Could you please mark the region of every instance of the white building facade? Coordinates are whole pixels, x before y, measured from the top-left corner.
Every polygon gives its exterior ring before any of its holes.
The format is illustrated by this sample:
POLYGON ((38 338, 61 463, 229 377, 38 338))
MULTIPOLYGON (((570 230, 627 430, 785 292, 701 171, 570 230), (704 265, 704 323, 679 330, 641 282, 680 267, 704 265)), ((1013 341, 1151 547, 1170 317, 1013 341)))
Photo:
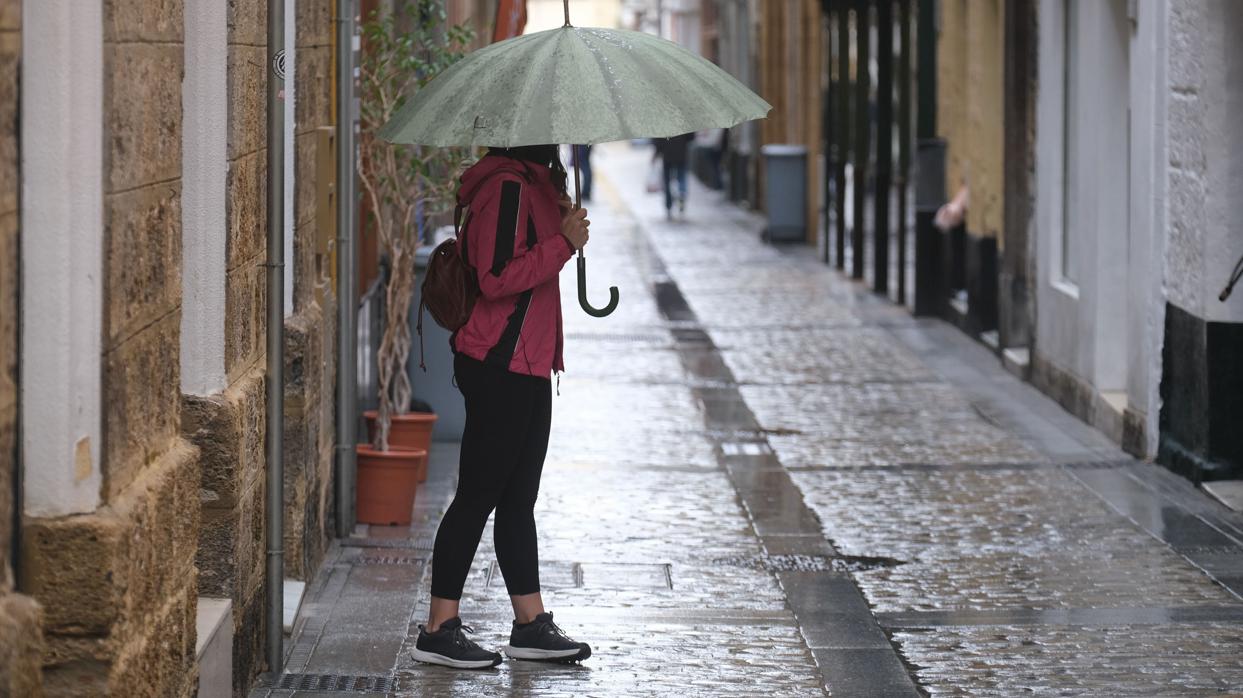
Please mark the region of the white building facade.
POLYGON ((1235 38, 1243 28, 1243 4, 1229 0, 1100 0, 1040 0, 1035 209, 1036 322, 1032 381, 1078 415, 1106 431, 1132 453, 1159 459, 1196 479, 1243 474, 1242 423, 1243 293, 1219 302, 1218 297, 1243 249, 1243 124, 1236 116, 1243 105, 1243 48, 1235 38))

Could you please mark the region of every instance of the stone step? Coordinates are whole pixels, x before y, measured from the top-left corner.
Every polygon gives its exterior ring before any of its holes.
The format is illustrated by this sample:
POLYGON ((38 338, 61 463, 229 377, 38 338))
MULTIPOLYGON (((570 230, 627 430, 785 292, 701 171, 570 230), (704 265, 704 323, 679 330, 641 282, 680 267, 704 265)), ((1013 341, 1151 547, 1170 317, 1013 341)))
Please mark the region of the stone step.
POLYGON ((232 676, 233 634, 232 604, 231 599, 204 597, 199 597, 197 601, 196 620, 196 658, 199 668, 198 697, 203 698, 229 698, 232 694, 233 681, 232 676))

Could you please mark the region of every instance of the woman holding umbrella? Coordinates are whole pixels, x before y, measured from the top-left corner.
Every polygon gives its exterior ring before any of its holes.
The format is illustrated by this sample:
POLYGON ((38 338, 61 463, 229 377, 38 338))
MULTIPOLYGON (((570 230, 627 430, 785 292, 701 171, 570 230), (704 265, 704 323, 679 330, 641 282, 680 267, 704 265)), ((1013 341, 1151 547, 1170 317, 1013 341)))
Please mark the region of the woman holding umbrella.
POLYGON ((453 335, 454 374, 467 406, 456 493, 438 528, 433 551, 430 618, 420 631, 413 654, 415 660, 460 668, 483 668, 498 665, 502 657, 471 642, 458 614, 463 587, 488 517, 495 510, 494 537, 496 554, 515 614, 510 640, 503 650, 510 658, 572 662, 590 657, 590 646, 567 638, 545 610, 540 592, 534 508, 548 442, 551 419, 551 373, 563 371, 563 336, 558 274, 567 261, 588 242, 586 209, 571 209, 566 176, 555 145, 493 148, 462 176, 457 201, 471 212, 462 238, 466 257, 481 290, 468 322, 453 335))
POLYGON ((470 641, 458 616, 458 600, 487 517, 495 506, 496 551, 516 616, 505 654, 514 658, 572 662, 590 657, 590 648, 565 636, 545 610, 540 592, 533 509, 547 445, 551 410, 551 372, 561 370, 563 341, 557 274, 576 250, 579 304, 590 316, 605 317, 618 305, 618 290, 611 286, 609 303, 599 309, 587 301, 584 248, 589 224, 584 209, 569 206, 565 173, 554 145, 529 145, 556 143, 592 144, 643 137, 664 137, 710 128, 722 128, 765 116, 772 107, 718 67, 664 39, 631 31, 573 27, 566 0, 563 28, 521 36, 480 49, 450 67, 420 89, 377 134, 388 141, 433 146, 491 146, 486 156, 463 176, 458 199, 472 211, 460 244, 474 270, 481 292, 467 323, 453 338, 456 380, 466 399, 467 421, 463 436, 458 491, 439 528, 434 549, 430 616, 412 651, 416 660, 463 668, 495 667, 502 658, 470 641))

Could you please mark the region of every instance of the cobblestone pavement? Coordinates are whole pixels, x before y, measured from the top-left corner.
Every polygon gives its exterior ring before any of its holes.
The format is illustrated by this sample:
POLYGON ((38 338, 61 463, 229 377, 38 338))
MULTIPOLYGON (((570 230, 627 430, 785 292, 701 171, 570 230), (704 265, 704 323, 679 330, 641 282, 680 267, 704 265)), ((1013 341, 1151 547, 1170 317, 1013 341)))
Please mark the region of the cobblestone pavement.
MULTIPOLYGON (((695 186, 685 220, 666 221, 659 197, 642 193, 647 152, 619 145, 597 149, 598 190, 588 255, 591 296, 598 303, 609 284, 621 288, 619 311, 603 321, 578 311, 571 267, 563 276, 568 367, 555 402, 553 436, 537 509, 545 601, 568 632, 593 644, 595 655, 579 668, 508 662, 493 672, 458 672, 414 664, 407 653, 425 613, 430 540, 454 484, 455 449, 439 445, 410 530, 368 529, 335 547, 307 593, 291 642, 285 689, 259 689, 257 695, 326 695, 330 679, 379 695, 1019 695, 1188 695, 1243 691, 1243 523, 1158 467, 1131 462, 1099 436, 1002 371, 988 354, 965 338, 878 299, 818 263, 808 250, 768 247, 756 235, 763 222, 695 186)), ((487 530, 463 598, 463 615, 484 645, 503 645, 511 616, 487 530)))

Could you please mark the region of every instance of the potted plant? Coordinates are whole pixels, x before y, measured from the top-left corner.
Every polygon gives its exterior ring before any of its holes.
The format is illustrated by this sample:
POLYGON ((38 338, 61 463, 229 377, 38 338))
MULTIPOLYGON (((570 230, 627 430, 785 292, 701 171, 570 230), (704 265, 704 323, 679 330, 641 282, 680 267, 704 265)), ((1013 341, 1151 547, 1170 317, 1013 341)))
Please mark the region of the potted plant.
POLYGON ((411 387, 406 369, 412 338, 408 317, 415 287, 414 268, 420 222, 451 211, 456 176, 470 152, 463 148, 428 148, 396 146, 376 137, 376 132, 432 78, 464 55, 473 33, 464 25, 448 26, 443 0, 412 0, 399 9, 387 13, 373 12, 362 26, 364 45, 360 61, 360 155, 358 167, 364 200, 381 249, 392 267, 385 298, 384 328, 378 352, 379 407, 369 418, 370 444, 357 446, 358 520, 366 523, 409 523, 420 476, 426 477, 427 450, 434 415, 411 413, 411 387))

